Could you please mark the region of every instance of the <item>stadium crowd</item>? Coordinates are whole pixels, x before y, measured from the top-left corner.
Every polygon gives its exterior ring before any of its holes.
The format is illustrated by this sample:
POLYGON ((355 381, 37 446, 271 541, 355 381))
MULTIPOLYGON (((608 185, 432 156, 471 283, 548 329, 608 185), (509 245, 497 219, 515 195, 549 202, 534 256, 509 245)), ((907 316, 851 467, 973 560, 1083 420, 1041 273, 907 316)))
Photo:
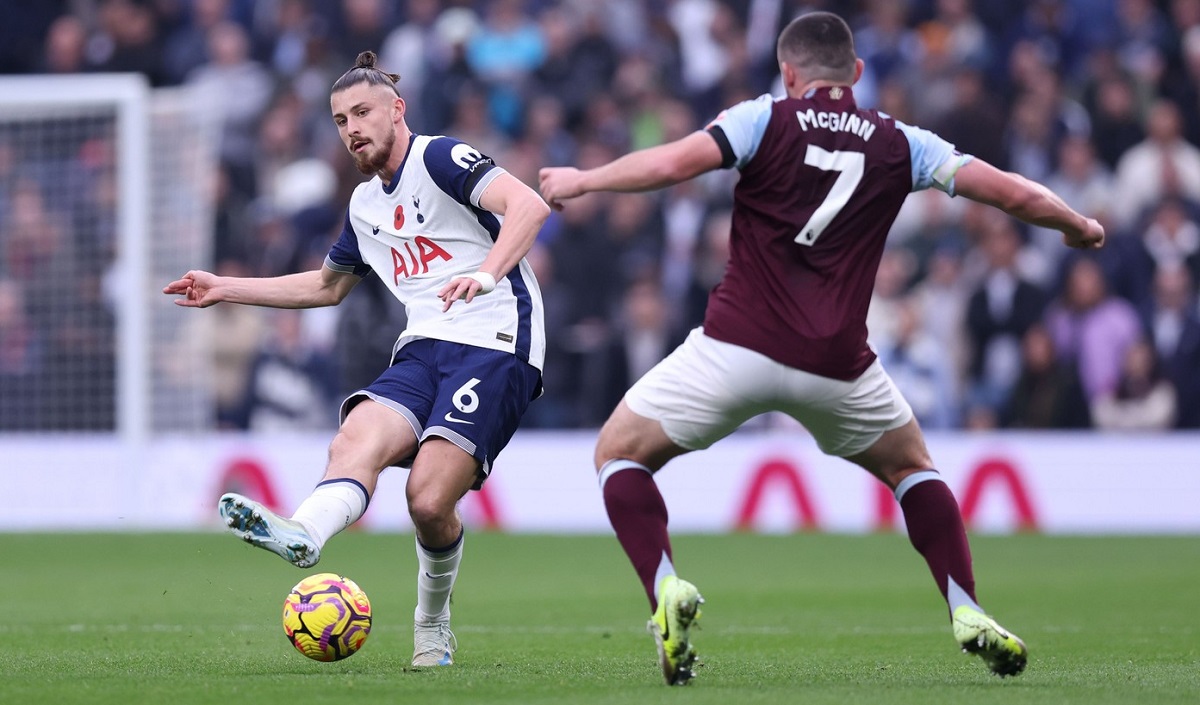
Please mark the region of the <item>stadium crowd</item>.
MULTIPOLYGON (((724 107, 777 89, 774 39, 782 25, 804 9, 832 10, 850 20, 866 70, 855 91, 859 104, 936 131, 963 151, 1045 183, 1073 207, 1104 222, 1110 238, 1100 253, 1075 255, 1057 236, 931 190, 910 196, 890 236, 869 317, 871 342, 926 428, 1200 428, 1200 148, 1200 0, 605 0, 492 0, 441 2, 434 0, 0 0, 0 73, 141 72, 156 86, 203 85, 219 91, 222 130, 212 257, 217 272, 270 277, 318 265, 340 230, 349 193, 362 178, 345 154, 329 115, 328 88, 363 49, 375 49, 414 109, 409 124, 420 134, 449 134, 471 143, 534 188, 541 165, 590 165, 700 129, 724 107)), ((627 387, 701 322, 707 292, 722 273, 729 234, 731 171, 655 194, 588 194, 551 218, 530 256, 543 290, 549 342, 544 397, 530 407, 526 427, 593 427, 602 422, 627 387)), ((70 219, 50 209, 49 180, 22 172, 19 139, 0 142, 0 272, 0 428, 105 427, 105 421, 41 418, 28 409, 34 376, 70 355, 98 355, 102 371, 80 381, 45 372, 66 389, 112 375, 112 319, 89 261, 112 249, 112 233, 95 231, 95 209, 111 208, 112 185, 85 175, 112 156, 82 137, 67 156, 82 199, 70 219), (30 315, 40 289, 71 275, 82 293, 67 317, 30 315)), ((333 425, 337 400, 375 377, 403 323, 403 311, 368 278, 335 315, 228 307, 217 345, 216 422, 222 428, 307 428, 333 425)))

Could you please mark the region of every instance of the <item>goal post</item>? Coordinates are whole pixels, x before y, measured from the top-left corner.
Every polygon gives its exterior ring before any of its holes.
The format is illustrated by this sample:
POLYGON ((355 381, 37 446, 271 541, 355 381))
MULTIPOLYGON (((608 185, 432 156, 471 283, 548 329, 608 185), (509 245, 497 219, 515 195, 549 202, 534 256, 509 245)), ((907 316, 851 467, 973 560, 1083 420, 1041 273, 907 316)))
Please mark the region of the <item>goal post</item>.
POLYGON ((152 432, 200 430, 210 426, 203 405, 206 351, 196 351, 192 369, 193 380, 165 384, 159 374, 172 332, 155 313, 166 300, 158 291, 164 268, 156 259, 188 256, 190 266, 206 266, 213 220, 209 186, 216 156, 215 124, 201 100, 181 89, 151 90, 144 77, 136 74, 0 76, 0 278, 27 311, 30 346, 29 379, 1 392, 15 409, 6 429, 37 432, 85 431, 117 432, 124 440, 143 442, 152 432), (180 216, 188 219, 190 231, 181 235, 170 228, 180 216))

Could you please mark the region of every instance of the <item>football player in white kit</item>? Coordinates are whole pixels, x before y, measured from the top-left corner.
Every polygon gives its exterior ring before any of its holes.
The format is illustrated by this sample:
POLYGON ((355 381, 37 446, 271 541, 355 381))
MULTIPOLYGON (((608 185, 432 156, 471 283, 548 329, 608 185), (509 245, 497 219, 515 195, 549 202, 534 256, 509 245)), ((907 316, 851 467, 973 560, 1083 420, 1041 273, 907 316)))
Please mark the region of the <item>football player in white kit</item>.
POLYGON ((319 270, 269 278, 222 277, 194 270, 163 288, 181 306, 202 308, 221 302, 285 308, 336 306, 363 277, 375 272, 407 308, 408 325, 395 344, 392 363, 375 382, 343 401, 340 428, 332 442, 324 478, 288 519, 252 499, 231 493, 220 497, 219 512, 232 533, 305 569, 316 564, 325 541, 363 515, 383 468, 408 466, 407 503, 416 532, 418 595, 414 624, 414 666, 451 665, 457 644, 449 626, 449 599, 463 550, 463 528, 455 506, 468 490, 480 488, 531 400, 539 394, 545 343, 541 294, 530 267, 524 260, 550 210, 541 197, 471 146, 454 139, 413 134, 404 122, 406 105, 395 86, 398 78, 375 67, 375 53, 365 51, 331 89, 331 111, 342 139, 361 172, 375 177, 355 188, 344 228, 319 270))

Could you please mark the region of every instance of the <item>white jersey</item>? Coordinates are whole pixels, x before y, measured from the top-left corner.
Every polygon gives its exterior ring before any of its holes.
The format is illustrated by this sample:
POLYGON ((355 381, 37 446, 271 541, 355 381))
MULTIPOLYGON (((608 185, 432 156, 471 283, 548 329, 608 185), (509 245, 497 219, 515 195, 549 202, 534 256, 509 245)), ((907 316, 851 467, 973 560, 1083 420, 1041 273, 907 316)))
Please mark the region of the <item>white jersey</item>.
POLYGON ((478 296, 469 303, 457 300, 446 313, 437 294, 452 278, 478 271, 499 233, 501 217, 480 207, 480 197, 494 179, 505 172, 489 158, 463 142, 447 137, 412 135, 405 160, 387 185, 378 176, 358 186, 352 195, 343 232, 326 257, 325 267, 365 277, 374 271, 406 307, 409 324, 397 340, 393 353, 407 343, 420 338, 438 339, 509 352, 541 370, 546 350, 541 293, 530 267, 524 259, 486 295, 478 296))

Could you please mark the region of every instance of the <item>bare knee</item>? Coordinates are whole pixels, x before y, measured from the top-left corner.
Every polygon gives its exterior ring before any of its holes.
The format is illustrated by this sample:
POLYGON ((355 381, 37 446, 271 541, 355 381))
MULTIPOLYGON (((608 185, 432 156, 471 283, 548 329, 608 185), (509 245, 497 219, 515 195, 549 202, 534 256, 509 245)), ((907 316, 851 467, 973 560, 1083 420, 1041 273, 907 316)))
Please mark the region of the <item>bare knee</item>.
POLYGON ((666 434, 658 421, 637 415, 622 400, 602 428, 598 438, 594 456, 595 466, 598 472, 608 462, 615 459, 631 460, 655 472, 671 459, 689 451, 676 445, 666 434))
POLYGON ((448 502, 443 498, 432 492, 422 492, 408 498, 408 505, 411 519, 414 525, 422 535, 437 535, 443 533, 442 529, 456 521, 455 502, 448 502))
POLYGON ((602 428, 598 436, 594 454, 594 463, 597 473, 609 461, 618 458, 629 458, 633 450, 628 442, 622 444, 620 434, 612 432, 613 423, 611 417, 602 428))
POLYGON ((356 438, 354 433, 342 429, 337 432, 330 444, 326 478, 335 477, 354 477, 361 480, 365 478, 373 479, 377 477, 387 463, 380 452, 375 451, 364 440, 356 438))
POLYGON ((914 419, 902 427, 885 432, 872 446, 862 453, 847 458, 870 472, 890 487, 894 488, 906 477, 915 472, 932 469, 933 463, 925 444, 923 435, 914 419))

